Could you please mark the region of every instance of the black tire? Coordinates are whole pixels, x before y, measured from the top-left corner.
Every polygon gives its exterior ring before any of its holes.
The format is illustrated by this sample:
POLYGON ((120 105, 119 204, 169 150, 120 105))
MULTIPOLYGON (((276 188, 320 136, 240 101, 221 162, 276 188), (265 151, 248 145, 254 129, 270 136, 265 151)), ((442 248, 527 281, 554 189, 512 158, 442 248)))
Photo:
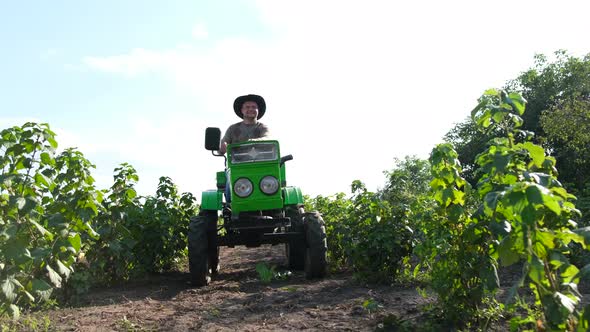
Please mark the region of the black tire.
POLYGON ((304 224, 307 243, 307 247, 305 253, 305 276, 307 279, 322 278, 327 274, 327 244, 326 233, 323 219, 318 212, 313 212, 311 213, 306 213, 304 219, 304 224))
POLYGON ((204 218, 206 218, 207 223, 208 227, 207 233, 208 245, 208 264, 212 275, 216 275, 219 271, 219 256, 220 250, 218 244, 217 226, 218 216, 216 210, 206 210, 201 212, 204 218))
POLYGON ((287 216, 291 218, 291 227, 287 230, 290 232, 297 232, 302 234, 302 238, 289 240, 285 245, 287 260, 289 269, 296 271, 304 270, 306 245, 305 238, 305 233, 303 223, 303 208, 291 209, 287 210, 287 216))
MULTIPOLYGON (((217 275, 219 271, 220 267, 219 262, 219 256, 220 250, 218 246, 213 247, 209 252, 209 266, 211 270, 211 274, 213 275, 217 275)), ((213 241, 209 241, 210 244, 213 241)), ((216 237, 214 241, 216 242, 216 237)))
POLYGON ((217 221, 217 215, 216 211, 202 211, 198 216, 192 217, 189 225, 188 240, 189 267, 191 282, 194 286, 199 287, 208 285, 211 279, 211 274, 212 270, 217 272, 219 264, 219 250, 217 246, 217 233, 216 229, 217 221), (214 226, 214 231, 210 230, 214 226))

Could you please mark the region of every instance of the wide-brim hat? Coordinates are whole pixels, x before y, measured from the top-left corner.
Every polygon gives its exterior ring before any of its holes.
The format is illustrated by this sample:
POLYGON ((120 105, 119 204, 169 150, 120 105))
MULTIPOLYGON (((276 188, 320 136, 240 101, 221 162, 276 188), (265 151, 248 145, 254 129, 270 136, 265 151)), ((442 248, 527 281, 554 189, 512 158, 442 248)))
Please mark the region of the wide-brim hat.
POLYGON ((258 107, 258 114, 257 119, 261 119, 264 114, 266 109, 266 104, 264 98, 258 95, 250 94, 236 98, 233 105, 234 111, 240 118, 243 118, 243 115, 241 111, 242 105, 247 101, 257 102, 256 103, 258 107))

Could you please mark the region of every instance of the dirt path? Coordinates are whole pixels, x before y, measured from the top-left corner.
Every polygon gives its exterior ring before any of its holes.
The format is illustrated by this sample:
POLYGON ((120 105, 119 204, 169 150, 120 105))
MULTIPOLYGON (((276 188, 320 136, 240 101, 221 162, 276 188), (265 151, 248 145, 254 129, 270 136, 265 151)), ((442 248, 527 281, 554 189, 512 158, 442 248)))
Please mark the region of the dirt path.
POLYGON ((221 272, 207 288, 193 288, 187 284, 188 273, 179 273, 157 276, 145 282, 92 292, 83 299, 81 307, 60 309, 47 312, 54 327, 61 331, 271 331, 297 330, 320 331, 374 331, 385 317, 392 314, 408 320, 419 315, 419 306, 427 302, 414 288, 406 289, 378 286, 364 286, 356 284, 349 274, 334 274, 321 281, 307 281, 301 272, 294 272, 288 279, 265 284, 260 281, 255 268, 259 261, 282 270, 285 262, 282 246, 264 246, 259 248, 221 248, 221 272), (362 304, 368 300, 372 301, 368 307, 362 304))

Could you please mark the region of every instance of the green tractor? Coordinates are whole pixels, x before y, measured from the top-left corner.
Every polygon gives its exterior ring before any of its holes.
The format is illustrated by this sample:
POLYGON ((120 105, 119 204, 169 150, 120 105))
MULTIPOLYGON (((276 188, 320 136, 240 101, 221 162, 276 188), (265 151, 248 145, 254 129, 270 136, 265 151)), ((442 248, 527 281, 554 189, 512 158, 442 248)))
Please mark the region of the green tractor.
POLYGON ((324 277, 327 270, 327 246, 324 222, 318 212, 306 213, 303 208, 303 196, 299 188, 286 185, 285 162, 294 158, 290 155, 281 156, 278 140, 255 140, 228 145, 227 156, 218 153, 221 133, 219 128, 207 128, 205 136, 205 148, 211 151, 214 156, 224 157, 226 170, 217 172, 217 189, 202 192, 201 208, 198 216, 191 218, 188 235, 189 269, 192 284, 198 287, 207 285, 211 279, 219 270, 219 247, 224 246, 233 247, 239 245, 250 247, 258 247, 263 244, 285 244, 288 265, 291 270, 304 270, 307 279, 324 277))

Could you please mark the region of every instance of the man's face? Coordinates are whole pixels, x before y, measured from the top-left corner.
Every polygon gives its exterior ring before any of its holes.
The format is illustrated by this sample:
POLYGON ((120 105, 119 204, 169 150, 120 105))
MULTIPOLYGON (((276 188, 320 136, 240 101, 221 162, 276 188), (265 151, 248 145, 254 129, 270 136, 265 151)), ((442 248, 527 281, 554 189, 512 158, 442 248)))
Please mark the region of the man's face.
POLYGON ((245 102, 244 102, 241 108, 241 111, 244 117, 245 118, 256 119, 258 115, 258 106, 256 102, 251 101, 247 101, 245 102))

